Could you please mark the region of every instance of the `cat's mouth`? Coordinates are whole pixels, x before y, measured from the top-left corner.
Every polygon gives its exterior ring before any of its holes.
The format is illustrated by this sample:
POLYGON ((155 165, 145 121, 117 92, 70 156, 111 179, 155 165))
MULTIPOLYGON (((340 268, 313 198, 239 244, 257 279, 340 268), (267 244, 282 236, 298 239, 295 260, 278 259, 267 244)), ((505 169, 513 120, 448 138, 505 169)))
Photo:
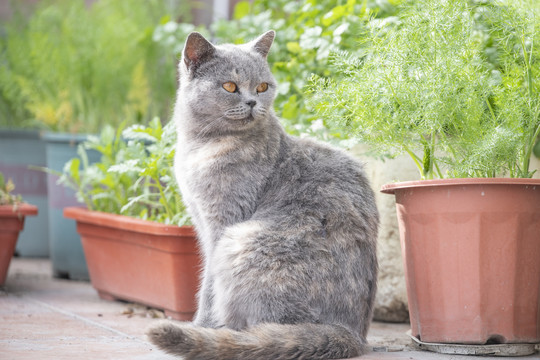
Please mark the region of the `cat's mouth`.
POLYGON ((228 123, 229 123, 232 128, 236 128, 238 130, 249 126, 253 124, 255 120, 255 117, 251 114, 250 114, 245 117, 241 118, 227 118, 228 123))
POLYGON ((256 119, 252 110, 251 111, 247 109, 239 109, 235 108, 230 110, 225 113, 225 117, 231 122, 231 124, 237 124, 245 125, 250 123, 254 121, 256 119))
POLYGON ((242 125, 247 125, 251 123, 255 120, 254 116, 251 114, 249 114, 249 115, 243 118, 233 120, 236 124, 240 123, 242 125))

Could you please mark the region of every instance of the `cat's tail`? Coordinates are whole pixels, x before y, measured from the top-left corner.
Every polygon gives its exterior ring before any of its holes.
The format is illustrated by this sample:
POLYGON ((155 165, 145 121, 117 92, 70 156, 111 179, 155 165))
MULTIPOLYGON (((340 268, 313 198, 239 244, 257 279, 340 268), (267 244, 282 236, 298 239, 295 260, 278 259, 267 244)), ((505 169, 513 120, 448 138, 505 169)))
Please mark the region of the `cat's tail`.
POLYGON ((291 325, 268 323, 261 324, 243 331, 237 331, 226 328, 214 329, 195 326, 190 323, 183 323, 175 324, 168 322, 153 327, 147 333, 152 343, 162 350, 170 354, 181 356, 186 360, 264 360, 308 359, 312 360, 323 359, 339 359, 355 357, 364 354, 364 345, 347 329, 338 325, 310 324, 299 324, 291 325))

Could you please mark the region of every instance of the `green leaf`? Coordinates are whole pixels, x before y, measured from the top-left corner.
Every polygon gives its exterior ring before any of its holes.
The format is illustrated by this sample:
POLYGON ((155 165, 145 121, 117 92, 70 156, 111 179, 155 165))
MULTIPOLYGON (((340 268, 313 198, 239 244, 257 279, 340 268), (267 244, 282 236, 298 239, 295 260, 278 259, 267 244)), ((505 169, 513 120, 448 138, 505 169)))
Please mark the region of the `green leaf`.
POLYGON ((537 158, 540 158, 540 141, 537 141, 535 145, 533 150, 534 154, 537 158))
POLYGON ((236 20, 240 19, 250 14, 251 8, 250 2, 248 1, 239 1, 235 7, 233 17, 236 20))
POLYGON ((432 162, 431 149, 430 147, 427 143, 424 147, 423 167, 423 173, 424 177, 428 177, 431 172, 432 168, 432 162))
POLYGON ((287 42, 286 46, 288 51, 294 54, 300 53, 302 50, 302 49, 298 42, 287 42))
POLYGON ((298 96, 294 95, 290 97, 288 102, 287 102, 283 105, 283 109, 282 116, 288 119, 294 119, 297 117, 298 113, 298 106, 297 97, 298 96))
POLYGON ((75 182, 75 183, 80 184, 80 176, 79 172, 80 164, 80 159, 78 158, 73 158, 67 163, 66 164, 64 168, 64 172, 68 173, 70 176, 75 182))
POLYGON ((323 42, 321 35, 323 30, 319 25, 314 27, 305 29, 304 33, 301 35, 299 44, 302 48, 309 49, 315 49, 321 46, 323 42))
POLYGON ((148 128, 141 125, 134 125, 129 127, 122 132, 122 136, 126 139, 140 141, 155 142, 159 140, 154 136, 152 128, 148 128))
POLYGON ((139 173, 144 171, 144 169, 143 168, 139 166, 140 161, 137 159, 131 159, 122 163, 116 164, 113 165, 108 168, 108 171, 111 172, 120 174, 124 174, 132 172, 139 173))
POLYGON ((115 130, 111 125, 107 124, 102 130, 100 136, 100 141, 102 144, 106 144, 111 145, 113 142, 115 138, 115 130))

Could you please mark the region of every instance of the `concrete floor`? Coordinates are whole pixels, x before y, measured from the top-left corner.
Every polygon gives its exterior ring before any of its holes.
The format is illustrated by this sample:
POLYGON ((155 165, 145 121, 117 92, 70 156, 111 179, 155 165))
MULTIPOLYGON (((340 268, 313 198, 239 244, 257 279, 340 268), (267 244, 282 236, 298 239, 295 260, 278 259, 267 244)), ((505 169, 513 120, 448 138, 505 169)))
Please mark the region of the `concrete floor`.
MULTIPOLYGON (((145 337, 145 329, 153 322, 163 316, 161 312, 138 305, 101 300, 88 282, 82 282, 56 279, 52 278, 50 261, 43 259, 35 259, 13 258, 5 287, 0 292, 0 359, 8 360, 87 359, 112 359, 116 360, 129 359, 173 359, 152 346, 145 337)), ((374 322, 370 328, 369 340, 372 351, 358 359, 407 359, 462 360, 473 359, 505 359, 502 357, 484 357, 445 355, 419 350, 413 346, 406 333, 409 328, 408 324, 391 324, 374 322)), ((519 358, 520 359, 540 359, 539 352, 538 354, 519 358)))

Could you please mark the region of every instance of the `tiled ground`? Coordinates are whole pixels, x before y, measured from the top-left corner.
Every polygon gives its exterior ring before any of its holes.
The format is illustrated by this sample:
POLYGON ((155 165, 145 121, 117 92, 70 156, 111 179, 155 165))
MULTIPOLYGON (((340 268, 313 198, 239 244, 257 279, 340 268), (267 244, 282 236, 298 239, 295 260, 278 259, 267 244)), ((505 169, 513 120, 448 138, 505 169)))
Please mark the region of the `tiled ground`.
MULTIPOLYGON (((20 259, 16 258, 12 261, 6 285, 0 292, 0 359, 17 360, 107 359, 121 360, 126 359, 142 360, 167 359, 172 358, 154 349, 144 336, 145 329, 162 314, 158 311, 126 303, 100 300, 89 283, 65 280, 52 279, 49 260, 42 259, 20 259)), ((444 355, 419 350, 414 347, 405 332, 409 329, 408 324, 395 324, 373 323, 369 336, 370 346, 375 350, 358 359, 372 360, 377 359, 427 359, 442 360, 475 359, 486 360, 503 358, 444 355)), ((538 354, 519 359, 540 359, 538 354)))

